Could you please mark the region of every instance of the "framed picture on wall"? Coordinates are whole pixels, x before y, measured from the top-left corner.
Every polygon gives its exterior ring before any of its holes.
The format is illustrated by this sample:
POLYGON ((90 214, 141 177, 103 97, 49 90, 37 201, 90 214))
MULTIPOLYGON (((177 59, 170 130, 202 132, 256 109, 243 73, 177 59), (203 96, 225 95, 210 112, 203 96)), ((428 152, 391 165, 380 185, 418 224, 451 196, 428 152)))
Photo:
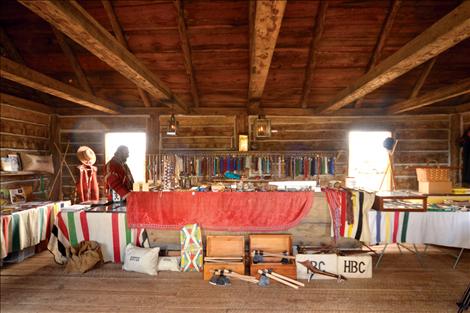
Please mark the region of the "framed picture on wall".
POLYGON ((26 195, 24 190, 23 187, 19 187, 21 188, 9 189, 10 196, 10 200, 12 204, 21 203, 25 203, 26 201, 26 195))

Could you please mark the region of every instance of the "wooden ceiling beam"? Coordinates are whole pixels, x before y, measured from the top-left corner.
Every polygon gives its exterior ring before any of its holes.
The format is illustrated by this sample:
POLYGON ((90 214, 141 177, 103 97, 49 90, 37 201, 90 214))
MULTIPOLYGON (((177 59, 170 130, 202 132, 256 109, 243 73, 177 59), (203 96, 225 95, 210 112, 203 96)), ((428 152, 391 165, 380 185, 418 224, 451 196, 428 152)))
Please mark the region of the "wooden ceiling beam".
POLYGON ((187 112, 187 106, 162 82, 115 38, 103 27, 75 1, 40 1, 18 0, 23 5, 47 21, 59 30, 78 43, 116 70, 139 87, 143 89, 163 103, 168 106, 174 106, 177 111, 187 112))
POLYGON ((285 0, 261 0, 256 2, 256 9, 254 13, 252 32, 250 40, 251 44, 250 49, 250 76, 248 98, 248 103, 255 103, 260 101, 264 90, 270 66, 280 29, 287 1, 285 0))
MULTIPOLYGON (((371 70, 375 66, 381 58, 382 53, 385 46, 386 41, 389 35, 401 4, 401 0, 392 0, 391 8, 388 13, 384 23, 382 27, 376 44, 370 60, 367 66, 366 74, 371 70)), ((365 97, 360 97, 356 102, 354 107, 358 108, 362 107, 363 102, 365 97)))
POLYGON ((97 97, 79 89, 66 84, 31 69, 23 65, 10 60, 4 57, 0 57, 0 76, 4 78, 29 87, 41 92, 46 93, 83 106, 107 113, 116 114, 121 110, 121 107, 109 101, 97 97))
POLYGON ((35 111, 43 113, 51 114, 55 113, 55 109, 54 108, 34 101, 30 100, 3 93, 0 93, 0 103, 5 104, 33 111, 35 111))
POLYGON ((459 81, 458 83, 448 86, 437 89, 418 97, 406 100, 399 103, 395 104, 388 108, 387 112, 390 114, 396 114, 414 110, 420 108, 451 98, 466 94, 470 94, 470 78, 459 81))
POLYGON ((316 65, 317 59, 317 51, 319 44, 321 38, 323 33, 326 16, 328 5, 328 0, 321 0, 319 3, 315 20, 315 24, 313 28, 313 35, 310 46, 309 51, 308 63, 306 69, 304 80, 303 87, 301 102, 301 108, 307 108, 308 104, 308 100, 311 92, 313 76, 314 69, 316 65))
POLYGON ((86 77, 77 59, 75 54, 70 46, 66 41, 66 39, 64 35, 54 27, 51 27, 59 45, 72 67, 76 77, 82 89, 91 94, 94 94, 86 77))
POLYGON ((199 95, 198 93, 197 84, 192 61, 192 56, 191 47, 188 36, 187 31, 187 26, 185 21, 184 6, 183 0, 175 0, 174 2, 178 15, 178 28, 180 40, 184 58, 184 63, 187 76, 188 74, 190 85, 192 98, 194 107, 199 107, 200 103, 199 95))
POLYGON ((413 99, 414 98, 418 95, 420 91, 431 71, 438 57, 434 57, 434 58, 428 61, 425 65, 425 66, 417 80, 409 97, 409 99, 413 99))
POLYGON ((360 78, 356 79, 354 83, 342 91, 331 101, 327 104, 318 108, 317 113, 337 110, 362 97, 368 94, 387 83, 434 57, 470 36, 470 1, 463 1, 458 7, 445 16, 397 51, 360 78))
MULTIPOLYGON (((104 8, 112 27, 114 35, 121 44, 129 51, 128 43, 124 35, 121 27, 116 15, 113 7, 109 0, 101 0, 104 8)), ((139 87, 137 87, 139 95, 145 107, 151 107, 152 105, 150 100, 146 92, 139 87)))

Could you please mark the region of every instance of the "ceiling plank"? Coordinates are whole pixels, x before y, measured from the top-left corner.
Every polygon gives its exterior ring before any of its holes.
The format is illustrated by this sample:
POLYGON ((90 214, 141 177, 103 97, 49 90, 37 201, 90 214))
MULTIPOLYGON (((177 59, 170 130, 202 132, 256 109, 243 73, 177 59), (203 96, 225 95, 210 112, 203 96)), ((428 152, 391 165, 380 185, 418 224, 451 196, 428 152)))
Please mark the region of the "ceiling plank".
POLYGON ((414 98, 418 95, 420 91, 431 71, 438 57, 434 57, 434 58, 428 61, 425 65, 425 67, 418 78, 411 93, 409 97, 409 99, 413 99, 414 98))
POLYGON ((256 8, 253 31, 251 40, 252 42, 250 57, 250 65, 251 63, 250 73, 249 90, 248 95, 249 103, 260 101, 264 90, 271 62, 282 21, 287 1, 285 0, 263 0, 261 1, 256 1, 256 8))
POLYGON ((30 100, 3 93, 0 93, 0 101, 1 103, 33 111, 35 111, 43 113, 51 114, 55 113, 55 109, 46 105, 30 100))
POLYGON ((118 114, 121 109, 121 107, 111 102, 97 97, 79 89, 66 84, 31 69, 23 65, 10 60, 4 57, 0 57, 0 67, 1 69, 0 76, 4 78, 29 87, 34 89, 78 104, 87 107, 107 113, 118 114))
POLYGON ((184 4, 182 0, 175 0, 174 3, 178 13, 178 28, 181 45, 183 52, 185 69, 190 81, 190 85, 193 102, 194 107, 199 107, 200 101, 198 93, 197 84, 192 61, 192 56, 191 47, 188 36, 187 31, 187 26, 185 21, 184 8, 184 4))
POLYGON ((186 112, 188 107, 162 82, 115 38, 90 15, 75 1, 39 1, 17 0, 22 4, 50 23, 69 37, 94 54, 103 61, 116 70, 139 87, 145 90, 164 104, 168 106, 174 106, 176 110, 186 112))
POLYGON ((313 30, 313 35, 309 51, 308 63, 306 69, 303 87, 301 102, 301 107, 306 109, 308 105, 308 101, 312 86, 313 75, 314 69, 316 65, 317 59, 317 55, 316 55, 319 44, 321 38, 323 33, 326 16, 326 12, 328 7, 328 0, 322 0, 318 6, 317 14, 315 20, 315 24, 313 30))
POLYGON ((465 94, 470 94, 470 78, 462 80, 455 84, 437 89, 423 95, 419 97, 412 98, 393 105, 388 108, 387 112, 390 114, 396 114, 405 112, 413 110, 430 105, 434 103, 465 94))
MULTIPOLYGON (((109 0, 101 0, 104 8, 112 27, 114 35, 121 44, 129 51, 128 43, 124 35, 121 27, 116 15, 113 7, 109 0)), ((137 87, 139 95, 140 96, 145 107, 151 107, 152 105, 150 100, 146 92, 139 87, 137 87)))
MULTIPOLYGON (((392 4, 384 23, 382 27, 376 44, 370 60, 367 66, 366 74, 371 70, 375 66, 381 58, 382 53, 387 39, 389 35, 401 4, 401 0, 393 0, 392 4)), ((361 108, 364 100, 364 97, 362 97, 356 101, 355 106, 357 108, 361 108)))
POLYGON ((376 66, 372 70, 356 80, 353 84, 343 90, 329 103, 318 108, 315 112, 335 111, 368 94, 385 84, 434 57, 470 36, 470 1, 464 1, 462 4, 438 21, 399 50, 376 66))
POLYGON ((54 27, 52 26, 53 32, 63 52, 71 65, 80 85, 82 89, 91 94, 94 94, 86 77, 77 59, 75 54, 72 49, 66 41, 66 39, 64 35, 54 27))

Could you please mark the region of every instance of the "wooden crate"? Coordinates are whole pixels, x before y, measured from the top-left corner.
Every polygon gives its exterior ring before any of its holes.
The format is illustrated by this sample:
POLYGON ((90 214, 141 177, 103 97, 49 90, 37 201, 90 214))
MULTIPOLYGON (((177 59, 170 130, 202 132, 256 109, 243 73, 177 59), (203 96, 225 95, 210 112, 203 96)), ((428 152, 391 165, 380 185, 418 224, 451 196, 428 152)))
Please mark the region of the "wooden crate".
POLYGON ((279 274, 295 279, 297 278, 296 267, 295 260, 289 260, 289 264, 284 264, 280 263, 280 259, 276 262, 269 262, 269 259, 265 256, 266 262, 254 264, 253 261, 252 251, 257 250, 263 250, 264 252, 277 253, 282 253, 287 251, 289 255, 292 255, 292 236, 289 234, 258 234, 249 236, 250 266, 250 275, 259 278, 258 270, 270 269, 279 274))
POLYGON ((204 264, 204 280, 208 280, 213 276, 212 271, 219 269, 226 269, 241 274, 245 275, 245 245, 244 236, 206 236, 206 257, 241 257, 243 258, 241 262, 212 263, 206 262, 204 264))

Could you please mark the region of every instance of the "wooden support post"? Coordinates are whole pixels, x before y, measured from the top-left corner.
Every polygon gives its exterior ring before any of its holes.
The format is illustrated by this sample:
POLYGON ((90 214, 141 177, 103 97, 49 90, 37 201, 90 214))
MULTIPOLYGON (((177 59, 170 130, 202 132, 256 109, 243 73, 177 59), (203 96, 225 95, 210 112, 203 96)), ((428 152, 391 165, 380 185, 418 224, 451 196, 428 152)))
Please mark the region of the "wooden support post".
POLYGON ((160 129, 159 114, 157 113, 152 113, 149 117, 147 127, 147 154, 158 154, 160 149, 160 129))
POLYGON ((451 179, 454 185, 460 183, 460 169, 461 157, 460 148, 458 142, 459 139, 462 134, 461 129, 461 118, 460 114, 450 114, 449 117, 450 128, 449 137, 449 156, 450 166, 454 168, 459 168, 451 170, 451 179))
MULTIPOLYGON (((54 114, 50 114, 49 137, 49 145, 50 151, 52 155, 55 174, 59 176, 55 185, 53 186, 53 190, 48 190, 51 195, 50 199, 55 200, 63 200, 62 181, 62 174, 60 170, 61 164, 60 154, 55 147, 56 145, 60 145, 60 132, 58 120, 58 116, 54 114)), ((52 188, 52 181, 50 181, 51 186, 50 184, 49 188, 52 188)))

